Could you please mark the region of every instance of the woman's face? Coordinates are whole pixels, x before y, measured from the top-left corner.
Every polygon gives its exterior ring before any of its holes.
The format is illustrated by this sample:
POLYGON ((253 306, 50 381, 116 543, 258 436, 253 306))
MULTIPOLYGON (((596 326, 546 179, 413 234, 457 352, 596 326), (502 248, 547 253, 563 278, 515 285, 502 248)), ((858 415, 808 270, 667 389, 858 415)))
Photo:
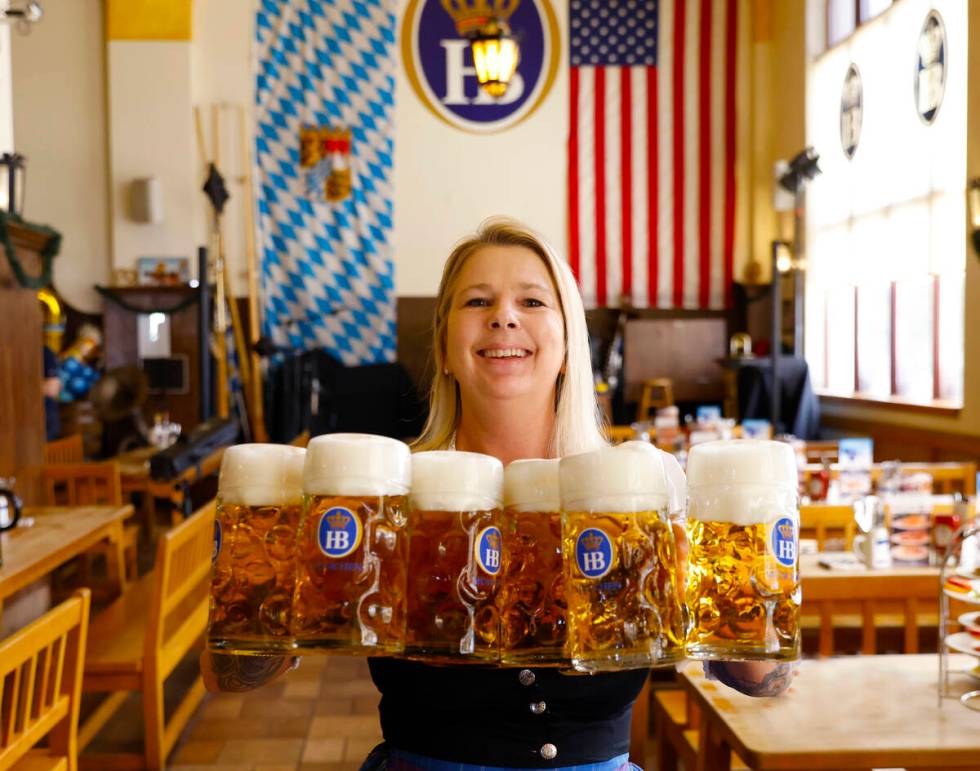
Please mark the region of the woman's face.
POLYGON ((505 399, 552 394, 564 360, 564 324, 556 290, 544 262, 529 248, 518 246, 487 246, 471 255, 461 270, 455 284, 447 324, 446 365, 459 383, 462 395, 471 394, 493 399, 505 399))

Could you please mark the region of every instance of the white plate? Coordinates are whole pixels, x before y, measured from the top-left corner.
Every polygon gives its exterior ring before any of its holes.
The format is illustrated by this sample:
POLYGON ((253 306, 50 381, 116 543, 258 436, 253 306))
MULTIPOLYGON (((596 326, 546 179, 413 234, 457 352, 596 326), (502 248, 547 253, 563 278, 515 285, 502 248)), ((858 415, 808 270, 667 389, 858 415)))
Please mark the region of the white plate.
POLYGON ((980 605, 980 579, 974 579, 970 582, 971 586, 971 590, 965 592, 952 590, 944 586, 943 591, 948 597, 956 599, 966 603, 980 605))
POLYGON ((965 631, 946 636, 946 643, 947 647, 955 651, 980 658, 980 640, 971 636, 965 631))
POLYGON ((980 664, 978 664, 971 669, 962 670, 962 673, 970 677, 979 682, 980 682, 980 664))
POLYGON ((960 625, 966 628, 968 632, 972 629, 975 632, 980 632, 980 611, 974 611, 976 612, 965 613, 960 615, 957 620, 960 625))

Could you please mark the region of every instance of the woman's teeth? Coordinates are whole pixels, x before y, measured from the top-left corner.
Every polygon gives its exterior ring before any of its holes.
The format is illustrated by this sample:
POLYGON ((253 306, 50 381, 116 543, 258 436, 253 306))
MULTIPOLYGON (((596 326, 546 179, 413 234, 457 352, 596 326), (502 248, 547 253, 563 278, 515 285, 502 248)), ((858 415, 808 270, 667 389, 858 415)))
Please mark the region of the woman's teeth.
POLYGON ((519 358, 525 358, 529 353, 523 349, 511 348, 509 349, 488 349, 481 352, 481 355, 488 358, 510 358, 514 357, 519 358))

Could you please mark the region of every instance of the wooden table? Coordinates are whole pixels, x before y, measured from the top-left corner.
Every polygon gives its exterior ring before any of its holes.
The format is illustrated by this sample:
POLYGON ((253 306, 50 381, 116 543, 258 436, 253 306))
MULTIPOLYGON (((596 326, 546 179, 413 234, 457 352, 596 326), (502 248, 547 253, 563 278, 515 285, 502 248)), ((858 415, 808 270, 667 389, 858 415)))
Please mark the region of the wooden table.
POLYGON ((120 454, 113 458, 119 465, 122 491, 123 495, 130 495, 135 492, 140 493, 142 497, 141 508, 147 532, 152 533, 155 515, 154 503, 157 498, 165 499, 170 505, 172 527, 178 525, 185 516, 185 505, 186 487, 218 471, 225 448, 219 448, 202 460, 199 466, 191 466, 174 479, 169 481, 157 481, 151 478, 149 466, 150 458, 160 451, 155 447, 143 447, 120 454))
POLYGON ((24 507, 22 518, 33 518, 34 524, 29 527, 17 527, 0 534, 3 553, 3 564, 0 568, 0 611, 4 599, 24 587, 48 574, 62 564, 103 540, 108 540, 114 547, 110 552, 108 569, 111 578, 123 592, 126 585, 123 550, 123 521, 134 513, 131 505, 118 506, 24 507))
MULTIPOLYGON (((980 715, 951 698, 945 699, 941 710, 937 703, 938 661, 936 655, 863 656, 803 661, 788 692, 776 699, 752 698, 704 678, 699 662, 685 664, 680 680, 700 712, 698 768, 713 771, 729 771, 732 749, 753 769, 868 769, 874 767, 900 767, 922 769, 978 768, 980 764, 980 715)), ((964 674, 950 676, 951 692, 956 696, 980 686, 964 674)), ((953 671, 962 670, 976 662, 970 656, 951 656, 953 671)))

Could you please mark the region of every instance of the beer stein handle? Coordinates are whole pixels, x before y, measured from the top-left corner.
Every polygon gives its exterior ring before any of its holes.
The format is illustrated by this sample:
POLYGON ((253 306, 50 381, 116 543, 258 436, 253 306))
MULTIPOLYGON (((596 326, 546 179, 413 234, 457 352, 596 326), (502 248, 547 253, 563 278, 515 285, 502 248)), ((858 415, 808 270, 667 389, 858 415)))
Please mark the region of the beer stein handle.
POLYGON ((0 489, 0 497, 5 498, 8 502, 8 509, 13 511, 13 515, 11 521, 4 525, 0 523, 0 531, 9 530, 16 526, 21 516, 21 501, 12 490, 4 489, 0 489))

